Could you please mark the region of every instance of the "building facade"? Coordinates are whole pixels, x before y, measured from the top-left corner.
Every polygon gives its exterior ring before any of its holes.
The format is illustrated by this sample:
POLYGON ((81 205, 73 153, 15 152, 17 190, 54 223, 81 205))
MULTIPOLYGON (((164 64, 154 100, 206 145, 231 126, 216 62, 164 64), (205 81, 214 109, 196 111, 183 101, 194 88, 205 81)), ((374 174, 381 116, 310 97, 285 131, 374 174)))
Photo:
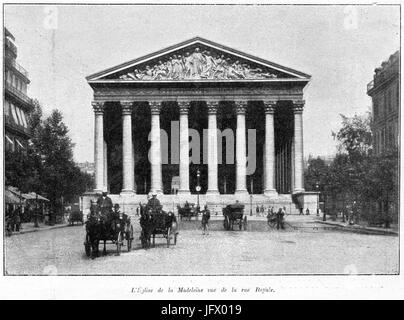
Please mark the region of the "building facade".
POLYGON ((89 76, 87 80, 94 92, 93 107, 95 118, 95 193, 107 189, 119 201, 130 203, 146 198, 146 194, 157 193, 164 204, 192 200, 195 193, 202 194, 201 202, 216 204, 237 199, 247 202, 252 194, 255 202, 289 203, 298 198, 302 207, 310 195, 305 193, 303 179, 303 110, 305 106, 303 90, 310 80, 309 75, 241 52, 198 37, 89 76), (178 193, 172 196, 173 180, 179 183, 178 193))
POLYGON ((24 152, 27 148, 28 141, 31 136, 28 124, 28 115, 33 109, 33 105, 32 101, 27 95, 27 88, 30 82, 27 71, 17 63, 17 49, 14 36, 5 28, 4 31, 4 91, 3 104, 4 108, 3 112, 4 116, 5 134, 4 140, 5 152, 15 151, 20 152, 24 152))
POLYGON ((373 143, 373 149, 376 154, 382 153, 387 149, 394 146, 399 147, 399 121, 400 99, 400 77, 399 73, 400 63, 400 52, 398 51, 389 57, 387 61, 382 62, 381 66, 375 69, 373 80, 368 84, 367 93, 372 99, 373 129, 372 127, 373 143))

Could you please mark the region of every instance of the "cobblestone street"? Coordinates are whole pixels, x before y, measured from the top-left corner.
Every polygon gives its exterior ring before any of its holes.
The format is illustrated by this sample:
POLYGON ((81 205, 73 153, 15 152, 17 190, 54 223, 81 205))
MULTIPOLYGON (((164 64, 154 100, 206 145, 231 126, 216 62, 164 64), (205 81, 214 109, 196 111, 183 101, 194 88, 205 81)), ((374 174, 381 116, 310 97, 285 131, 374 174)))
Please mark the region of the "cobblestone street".
POLYGON ((265 221, 250 221, 248 231, 223 231, 221 220, 212 221, 211 231, 209 235, 203 235, 199 229, 199 221, 181 223, 177 245, 167 248, 165 239, 156 239, 156 247, 146 250, 140 248, 139 227, 135 222, 135 243, 132 252, 126 252, 126 246, 120 256, 114 255, 115 245, 107 245, 108 255, 92 260, 85 256, 83 243, 85 232, 84 226, 76 226, 6 237, 6 270, 9 275, 36 274, 86 275, 91 274, 165 275, 244 274, 341 274, 348 273, 371 274, 393 274, 398 272, 398 252, 399 238, 395 236, 369 235, 345 232, 318 227, 304 227, 295 222, 299 227, 279 231, 275 230, 268 231, 265 221))

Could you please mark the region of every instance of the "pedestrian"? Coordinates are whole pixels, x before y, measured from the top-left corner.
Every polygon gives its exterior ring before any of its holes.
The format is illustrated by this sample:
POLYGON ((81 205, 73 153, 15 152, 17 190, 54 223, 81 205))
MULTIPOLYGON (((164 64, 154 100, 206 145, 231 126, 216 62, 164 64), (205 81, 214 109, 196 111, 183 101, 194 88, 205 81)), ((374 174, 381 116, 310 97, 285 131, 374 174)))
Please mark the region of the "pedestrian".
POLYGON ((205 232, 208 236, 209 234, 209 227, 210 211, 205 203, 204 209, 202 213, 202 225, 203 235, 205 235, 205 232))
POLYGON ((284 225, 283 220, 284 214, 282 208, 279 208, 279 209, 276 215, 277 226, 277 230, 279 230, 279 228, 284 229, 284 225))
POLYGON ((12 224, 12 228, 11 226, 12 231, 20 232, 21 220, 21 208, 19 207, 15 207, 17 208, 13 211, 12 224))
POLYGON ((256 216, 260 215, 259 214, 259 207, 257 204, 256 209, 256 216))
POLYGON ((303 215, 303 207, 300 207, 299 210, 299 215, 303 215))
POLYGON ((261 205, 261 209, 260 210, 261 216, 263 216, 265 211, 265 209, 263 205, 261 205))
POLYGON ((310 213, 309 208, 307 208, 306 211, 306 215, 309 215, 310 213))

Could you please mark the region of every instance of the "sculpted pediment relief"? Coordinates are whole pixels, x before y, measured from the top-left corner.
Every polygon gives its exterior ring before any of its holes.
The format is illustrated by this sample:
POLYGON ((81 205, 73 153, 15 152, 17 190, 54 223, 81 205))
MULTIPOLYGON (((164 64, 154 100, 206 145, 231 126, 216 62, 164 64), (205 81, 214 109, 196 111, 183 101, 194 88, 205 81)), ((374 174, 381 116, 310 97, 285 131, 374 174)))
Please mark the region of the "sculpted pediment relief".
POLYGON ((259 79, 266 79, 277 78, 279 75, 265 67, 253 66, 245 61, 218 52, 214 53, 207 49, 196 47, 192 51, 188 50, 167 56, 160 59, 156 62, 149 63, 145 65, 137 67, 133 67, 129 72, 119 75, 119 79, 126 80, 196 80, 200 79, 213 80, 259 79))
POLYGON ((209 41, 199 38, 195 38, 172 47, 126 63, 88 77, 87 80, 92 81, 114 80, 119 81, 141 82, 176 81, 209 81, 232 80, 253 80, 288 79, 294 78, 305 79, 311 78, 310 76, 294 70, 280 66, 275 64, 209 41))

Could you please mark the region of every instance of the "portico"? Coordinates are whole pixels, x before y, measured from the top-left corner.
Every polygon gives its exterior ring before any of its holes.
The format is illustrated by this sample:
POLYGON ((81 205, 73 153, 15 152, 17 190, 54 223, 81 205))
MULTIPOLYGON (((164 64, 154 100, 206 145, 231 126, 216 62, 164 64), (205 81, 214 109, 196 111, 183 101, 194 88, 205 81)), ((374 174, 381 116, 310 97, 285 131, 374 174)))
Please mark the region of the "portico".
POLYGON ((87 81, 94 91, 93 107, 95 119, 94 151, 95 167, 95 193, 109 187, 112 194, 135 198, 140 194, 157 193, 167 198, 171 190, 169 186, 174 176, 179 176, 179 186, 177 198, 185 199, 194 193, 192 168, 198 166, 206 170, 204 189, 206 202, 217 202, 223 194, 229 194, 228 190, 233 190, 234 199, 247 199, 250 192, 276 202, 280 195, 304 194, 303 171, 303 121, 302 116, 304 105, 303 89, 310 80, 308 75, 200 38, 195 38, 174 46, 87 77, 87 81), (228 153, 234 149, 234 163, 228 163, 228 153), (200 150, 195 151, 198 138, 200 150), (173 124, 178 123, 178 128, 174 131, 173 124))

